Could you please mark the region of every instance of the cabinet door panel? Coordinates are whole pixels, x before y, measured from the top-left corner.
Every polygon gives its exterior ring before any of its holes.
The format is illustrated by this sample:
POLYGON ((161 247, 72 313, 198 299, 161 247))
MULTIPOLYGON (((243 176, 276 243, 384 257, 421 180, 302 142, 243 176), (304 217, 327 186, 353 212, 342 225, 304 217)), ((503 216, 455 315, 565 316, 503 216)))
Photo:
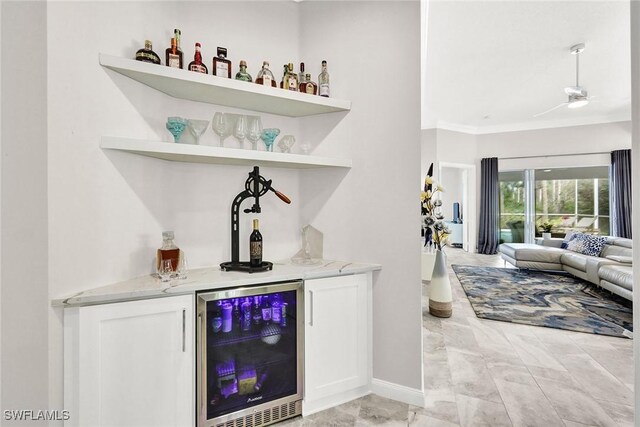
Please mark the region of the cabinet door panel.
POLYGON ((306 298, 305 339, 305 399, 310 401, 357 388, 367 384, 367 281, 365 275, 356 275, 305 281, 306 298))
POLYGON ((80 399, 81 425, 89 424, 101 426, 170 426, 193 425, 194 362, 193 357, 193 301, 191 295, 80 308, 80 399))

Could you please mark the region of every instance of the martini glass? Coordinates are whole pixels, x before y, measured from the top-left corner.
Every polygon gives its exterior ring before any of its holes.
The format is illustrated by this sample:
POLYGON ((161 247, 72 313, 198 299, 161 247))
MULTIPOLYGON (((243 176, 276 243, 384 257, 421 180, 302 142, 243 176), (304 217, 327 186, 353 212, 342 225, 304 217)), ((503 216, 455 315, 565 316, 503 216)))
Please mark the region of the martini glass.
POLYGON ((187 122, 184 118, 178 117, 168 117, 166 127, 174 137, 174 142, 178 144, 180 137, 186 128, 187 122))
POLYGON ((273 144, 275 140, 275 138, 279 135, 280 131, 280 129, 276 128, 266 128, 268 129, 264 129, 260 137, 266 145, 267 151, 273 151, 273 144))
POLYGON ((230 135, 230 130, 229 121, 226 114, 220 112, 216 112, 213 118, 212 124, 212 128, 215 133, 219 136, 220 140, 220 146, 223 146, 224 139, 230 135))
POLYGON ((200 120, 190 119, 187 121, 187 125, 191 134, 192 134, 195 139, 195 144, 199 144, 200 136, 205 132, 209 122, 208 120, 200 120))
POLYGON ((263 130, 260 116, 253 116, 249 122, 248 131, 246 136, 248 140, 252 143, 254 151, 257 148, 257 143, 260 139, 263 130))

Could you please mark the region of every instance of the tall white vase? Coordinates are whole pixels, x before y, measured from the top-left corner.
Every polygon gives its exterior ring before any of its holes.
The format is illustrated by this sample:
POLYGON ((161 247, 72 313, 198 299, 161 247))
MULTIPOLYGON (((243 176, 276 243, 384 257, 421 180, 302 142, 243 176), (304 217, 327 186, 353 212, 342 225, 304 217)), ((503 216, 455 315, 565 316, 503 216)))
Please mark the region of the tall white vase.
POLYGON ((429 311, 433 316, 440 317, 450 317, 452 314, 452 292, 446 265, 445 253, 437 249, 434 268, 431 279, 429 289, 429 311))

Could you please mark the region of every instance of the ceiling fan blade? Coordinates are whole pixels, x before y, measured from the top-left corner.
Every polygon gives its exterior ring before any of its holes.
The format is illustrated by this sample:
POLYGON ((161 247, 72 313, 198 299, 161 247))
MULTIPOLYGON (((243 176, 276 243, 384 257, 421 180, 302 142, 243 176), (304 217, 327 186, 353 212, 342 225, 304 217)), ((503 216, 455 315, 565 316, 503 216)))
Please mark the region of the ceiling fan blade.
POLYGON ((568 102, 564 102, 550 109, 543 112, 537 114, 533 116, 534 118, 537 117, 541 116, 550 112, 565 105, 566 105, 570 104, 568 102))

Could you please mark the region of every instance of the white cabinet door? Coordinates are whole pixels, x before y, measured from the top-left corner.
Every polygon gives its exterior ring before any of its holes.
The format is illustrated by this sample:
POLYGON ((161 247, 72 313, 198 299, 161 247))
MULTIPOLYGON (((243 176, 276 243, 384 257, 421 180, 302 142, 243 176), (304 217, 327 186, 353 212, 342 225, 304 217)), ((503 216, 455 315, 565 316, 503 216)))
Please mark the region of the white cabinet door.
POLYGON ((89 426, 193 426, 195 409, 194 402, 194 371, 193 296, 187 295, 138 301, 65 309, 65 408, 70 407, 70 425, 89 426))
POLYGON ((369 361, 369 331, 370 295, 367 274, 309 280, 305 281, 305 413, 310 413, 356 397, 349 393, 369 387, 370 366, 369 361))

